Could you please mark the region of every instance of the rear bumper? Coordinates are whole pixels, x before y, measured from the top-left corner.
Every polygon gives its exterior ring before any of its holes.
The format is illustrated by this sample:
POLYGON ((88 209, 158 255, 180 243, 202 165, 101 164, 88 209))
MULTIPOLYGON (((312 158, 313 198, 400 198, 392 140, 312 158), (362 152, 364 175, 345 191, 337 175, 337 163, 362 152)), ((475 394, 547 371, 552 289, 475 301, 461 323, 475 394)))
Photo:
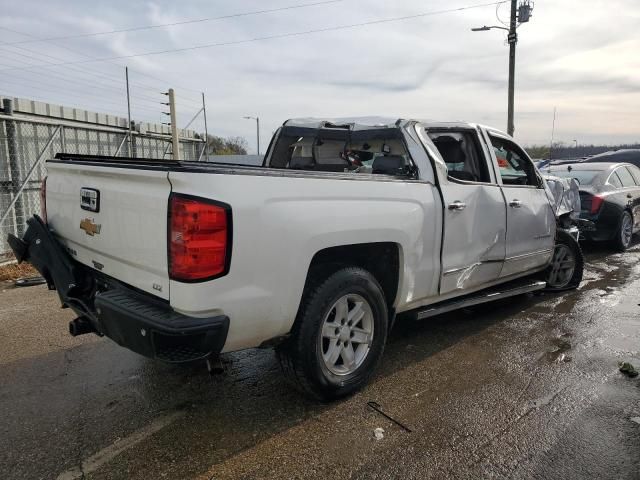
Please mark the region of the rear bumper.
POLYGON ((174 311, 166 304, 154 302, 137 293, 120 289, 116 289, 96 294, 94 305, 103 333, 120 345, 145 356, 173 363, 187 362, 218 354, 223 348, 227 335, 229 323, 228 317, 223 315, 204 318, 187 317, 174 311))
POLYGON ((582 238, 588 241, 593 241, 597 242, 602 241, 610 241, 615 235, 618 227, 616 218, 612 217, 604 217, 595 215, 581 214, 579 222, 589 223, 588 228, 581 228, 581 238, 582 238))
POLYGON ((28 260, 43 276, 47 281, 49 288, 57 290, 63 306, 72 308, 84 321, 89 323, 95 333, 109 337, 121 346, 148 357, 174 363, 187 362, 219 354, 225 343, 229 326, 229 318, 224 315, 203 318, 186 316, 176 312, 166 302, 132 288, 80 264, 70 257, 39 217, 35 216, 28 220, 28 228, 22 240, 10 234, 8 240, 19 262, 28 260))

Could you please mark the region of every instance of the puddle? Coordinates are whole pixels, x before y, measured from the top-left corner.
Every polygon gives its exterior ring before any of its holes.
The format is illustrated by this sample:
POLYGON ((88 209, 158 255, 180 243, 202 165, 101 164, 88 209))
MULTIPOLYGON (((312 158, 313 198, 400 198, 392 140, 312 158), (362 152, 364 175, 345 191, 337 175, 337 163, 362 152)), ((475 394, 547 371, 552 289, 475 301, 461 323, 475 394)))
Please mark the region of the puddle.
POLYGON ((570 362, 573 358, 565 353, 571 350, 572 346, 570 342, 565 339, 570 335, 565 333, 559 337, 552 340, 552 342, 555 346, 555 349, 544 354, 544 358, 549 362, 554 363, 563 363, 570 362))

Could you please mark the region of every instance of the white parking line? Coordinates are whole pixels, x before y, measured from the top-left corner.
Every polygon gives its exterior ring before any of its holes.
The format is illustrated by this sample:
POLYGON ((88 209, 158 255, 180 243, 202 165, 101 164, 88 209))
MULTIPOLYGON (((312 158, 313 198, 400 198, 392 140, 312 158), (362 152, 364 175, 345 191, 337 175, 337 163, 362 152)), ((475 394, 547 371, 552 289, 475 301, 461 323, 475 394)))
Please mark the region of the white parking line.
POLYGON ((81 463, 82 467, 75 467, 62 473, 57 476, 57 480, 74 480, 82 478, 83 476, 96 470, 106 463, 110 461, 122 452, 128 449, 152 435, 184 415, 184 411, 178 411, 156 419, 148 425, 126 437, 117 441, 84 460, 81 463))

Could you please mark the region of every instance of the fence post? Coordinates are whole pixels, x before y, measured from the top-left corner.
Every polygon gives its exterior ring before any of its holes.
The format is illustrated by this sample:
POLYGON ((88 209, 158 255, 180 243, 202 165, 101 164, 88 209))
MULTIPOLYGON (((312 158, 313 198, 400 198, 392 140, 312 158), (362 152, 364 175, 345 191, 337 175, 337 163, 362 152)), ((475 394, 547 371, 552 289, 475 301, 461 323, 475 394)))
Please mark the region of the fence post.
POLYGON ((137 130, 135 121, 131 121, 130 126, 129 132, 130 138, 129 138, 131 150, 130 151, 130 156, 133 158, 138 158, 138 155, 136 137, 134 134, 137 130))
POLYGON ((68 153, 66 149, 66 145, 65 130, 64 125, 61 125, 60 134, 61 147, 61 151, 64 153, 68 153))
MULTIPOLYGON (((15 121, 11 120, 6 120, 8 160, 11 177, 12 195, 14 199, 14 211, 15 215, 14 232, 17 236, 21 237, 24 232, 24 219, 25 221, 24 203, 22 198, 15 198, 19 190, 22 183, 22 167, 19 156, 19 151, 17 137, 17 129, 15 121)), ((9 116, 13 116, 13 106, 12 99, 8 98, 3 98, 3 109, 5 114, 9 116)))

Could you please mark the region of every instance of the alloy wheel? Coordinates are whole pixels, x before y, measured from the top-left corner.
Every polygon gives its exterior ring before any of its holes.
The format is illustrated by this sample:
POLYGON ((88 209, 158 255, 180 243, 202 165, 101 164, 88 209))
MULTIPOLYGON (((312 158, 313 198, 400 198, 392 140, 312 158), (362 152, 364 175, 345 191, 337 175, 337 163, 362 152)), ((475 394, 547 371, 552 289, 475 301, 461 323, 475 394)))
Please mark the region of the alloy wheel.
POLYGON ((574 274, 576 261, 575 256, 571 249, 566 245, 562 244, 558 244, 555 248, 547 280, 548 285, 553 288, 565 288, 570 282, 574 274))
POLYGON ((332 373, 336 375, 348 375, 356 371, 364 361, 369 353, 374 333, 374 323, 372 309, 368 302, 361 296, 356 294, 348 294, 339 298, 329 310, 324 319, 322 326, 322 333, 320 337, 320 349, 325 367, 332 373))

